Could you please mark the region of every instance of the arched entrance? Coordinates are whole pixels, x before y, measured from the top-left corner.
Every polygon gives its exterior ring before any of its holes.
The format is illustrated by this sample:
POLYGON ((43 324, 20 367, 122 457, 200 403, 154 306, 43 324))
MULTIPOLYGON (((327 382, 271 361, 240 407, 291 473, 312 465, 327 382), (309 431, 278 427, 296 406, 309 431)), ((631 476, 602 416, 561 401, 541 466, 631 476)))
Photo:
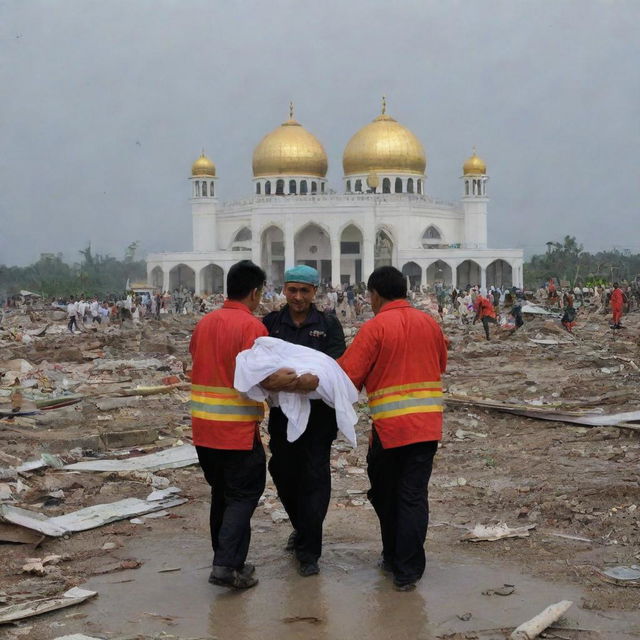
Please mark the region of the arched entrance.
POLYGON ((261 265, 267 276, 267 281, 271 282, 275 286, 282 286, 284 278, 285 250, 284 249, 284 232, 278 227, 274 226, 270 226, 262 232, 261 241, 261 265))
POLYGON ((427 269, 427 284, 432 285, 436 283, 440 283, 446 286, 451 286, 453 282, 452 273, 452 269, 449 264, 441 260, 439 260, 429 265, 427 269))
POLYGON ((220 266, 213 264, 209 264, 200 271, 200 293, 203 295, 207 295, 224 292, 224 271, 220 266))
POLYGON ((309 224, 300 229, 295 235, 294 242, 294 260, 296 265, 303 264, 310 266, 318 270, 321 282, 331 282, 331 243, 329 235, 326 231, 316 224, 309 224))
POLYGON ((193 292, 195 291, 195 273, 193 269, 184 264, 179 264, 171 269, 169 276, 169 285, 170 291, 174 291, 176 289, 181 290, 185 288, 193 292))
POLYGON ((441 248, 443 243, 442 236, 441 232, 434 226, 432 225, 427 228, 423 234, 422 239, 422 247, 426 249, 434 249, 441 248))
POLYGON ((252 234, 251 229, 247 227, 243 227, 236 233, 232 242, 231 247, 232 251, 250 251, 251 249, 252 234))
POLYGON ((481 270, 479 265, 473 260, 466 260, 457 266, 457 280, 458 288, 465 289, 470 286, 481 285, 481 270))
POLYGON ((383 266, 393 266, 393 252, 394 248, 392 239, 388 232, 380 228, 376 233, 376 237, 374 249, 374 269, 383 266))
POLYGON ((419 290, 421 285, 422 274, 422 270, 420 266, 412 261, 405 264, 402 268, 402 274, 409 279, 409 288, 419 290))
MULTIPOLYGON (((343 284, 356 284, 362 282, 362 265, 363 235, 359 228, 350 223, 342 232, 340 238, 340 277, 339 282, 343 284)), ((335 282, 337 278, 333 278, 335 282)))
POLYGON ((486 272, 486 279, 487 287, 493 286, 504 287, 509 287, 513 286, 512 268, 510 264, 504 260, 498 259, 488 265, 486 272))
POLYGON ((157 290, 162 291, 164 284, 164 276, 162 268, 159 266, 152 268, 150 282, 151 287, 157 290))

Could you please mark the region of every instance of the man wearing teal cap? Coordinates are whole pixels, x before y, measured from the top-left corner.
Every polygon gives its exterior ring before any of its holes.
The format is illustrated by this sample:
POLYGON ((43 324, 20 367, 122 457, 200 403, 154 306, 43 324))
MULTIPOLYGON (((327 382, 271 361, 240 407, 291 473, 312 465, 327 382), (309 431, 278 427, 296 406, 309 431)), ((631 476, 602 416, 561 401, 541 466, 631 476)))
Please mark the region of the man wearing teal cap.
MULTIPOLYGON (((318 561, 321 555, 323 522, 328 509, 331 491, 330 458, 331 445, 337 434, 336 411, 320 400, 311 400, 311 411, 306 430, 295 442, 287 442, 287 418, 277 406, 270 410, 268 430, 270 435, 269 445, 272 455, 268 466, 280 498, 294 529, 287 543, 287 550, 294 551, 299 562, 299 572, 303 577, 319 573, 318 561)), ((313 303, 319 282, 319 275, 316 269, 306 265, 299 265, 285 271, 284 293, 287 303, 280 311, 271 312, 263 320, 270 336, 318 350, 336 359, 342 355, 346 348, 342 326, 335 315, 318 310, 313 303)), ((305 374, 298 377, 289 390, 310 391, 318 386, 318 378, 311 374, 305 374)))

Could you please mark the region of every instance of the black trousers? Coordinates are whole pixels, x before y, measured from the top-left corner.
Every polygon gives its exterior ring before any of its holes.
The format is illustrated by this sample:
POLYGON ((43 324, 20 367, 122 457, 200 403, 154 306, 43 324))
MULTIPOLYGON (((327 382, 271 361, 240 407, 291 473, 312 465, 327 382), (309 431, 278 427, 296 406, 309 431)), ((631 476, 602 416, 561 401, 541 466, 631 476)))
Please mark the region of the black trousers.
POLYGON ((244 565, 248 552, 251 535, 250 520, 264 490, 266 479, 266 460, 264 447, 257 437, 252 450, 225 450, 196 446, 199 462, 208 483, 212 489, 210 516, 211 541, 214 553, 213 565, 241 569, 244 565))
POLYGON ((481 321, 483 325, 487 341, 488 340, 490 339, 489 327, 489 323, 496 324, 497 324, 497 320, 494 318, 490 316, 483 316, 481 321))
POLYGON ((421 442, 395 448, 383 449, 375 430, 367 456, 368 472, 371 485, 368 496, 379 518, 381 530, 384 560, 393 568, 394 578, 398 584, 414 582, 420 579, 424 572, 426 563, 424 548, 429 518, 428 487, 433 461, 438 445, 437 441, 421 442))
POLYGON ((328 509, 331 493, 330 453, 331 445, 337 436, 336 411, 320 400, 312 400, 309 422, 304 433, 293 444, 287 441, 286 430, 287 418, 279 408, 271 408, 269 420, 270 448, 272 456, 269 462, 269 470, 276 486, 281 501, 297 534, 295 548, 297 558, 304 563, 317 561, 321 554, 323 522, 328 509))

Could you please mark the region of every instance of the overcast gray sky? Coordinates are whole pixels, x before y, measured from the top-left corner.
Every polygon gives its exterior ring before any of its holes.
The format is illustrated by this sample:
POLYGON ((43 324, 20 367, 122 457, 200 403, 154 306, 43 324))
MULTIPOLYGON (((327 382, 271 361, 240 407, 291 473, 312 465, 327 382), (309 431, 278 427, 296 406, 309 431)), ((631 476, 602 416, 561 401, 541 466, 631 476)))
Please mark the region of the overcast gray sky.
POLYGON ((264 135, 287 118, 289 99, 295 102, 297 119, 320 139, 328 152, 331 187, 341 189, 342 150, 352 134, 378 114, 381 94, 388 96, 388 112, 418 135, 428 153, 427 193, 443 200, 459 199, 461 166, 474 144, 489 166, 489 243, 496 247, 523 247, 528 254, 545 250, 544 243, 571 233, 589 249, 618 247, 640 252, 640 0, 394 0, 253 1, 209 0, 0 0, 0 264, 28 264, 45 251, 63 251, 70 260, 90 241, 95 251, 121 257, 128 242, 141 240, 141 252, 191 249, 189 168, 203 146, 218 168, 220 198, 228 200, 251 195, 251 151, 264 135))

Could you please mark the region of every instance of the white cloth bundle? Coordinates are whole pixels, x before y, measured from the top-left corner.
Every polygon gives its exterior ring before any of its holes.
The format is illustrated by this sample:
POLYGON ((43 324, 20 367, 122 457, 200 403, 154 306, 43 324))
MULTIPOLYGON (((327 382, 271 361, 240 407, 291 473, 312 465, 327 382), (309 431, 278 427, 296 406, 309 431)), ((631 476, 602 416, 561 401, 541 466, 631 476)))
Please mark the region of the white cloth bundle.
POLYGON ((290 443, 297 440, 306 429, 310 413, 310 399, 320 399, 336 410, 337 427, 352 445, 356 447, 356 436, 354 427, 357 422, 357 415, 352 406, 358 399, 358 392, 348 377, 334 359, 319 351, 271 337, 261 337, 256 339, 252 348, 241 352, 237 355, 234 382, 234 387, 255 401, 262 401, 270 397, 272 406, 279 406, 288 419, 287 438, 290 443), (269 392, 258 385, 261 381, 282 367, 294 369, 298 375, 310 372, 319 378, 319 386, 315 391, 306 393, 292 392, 269 392))

